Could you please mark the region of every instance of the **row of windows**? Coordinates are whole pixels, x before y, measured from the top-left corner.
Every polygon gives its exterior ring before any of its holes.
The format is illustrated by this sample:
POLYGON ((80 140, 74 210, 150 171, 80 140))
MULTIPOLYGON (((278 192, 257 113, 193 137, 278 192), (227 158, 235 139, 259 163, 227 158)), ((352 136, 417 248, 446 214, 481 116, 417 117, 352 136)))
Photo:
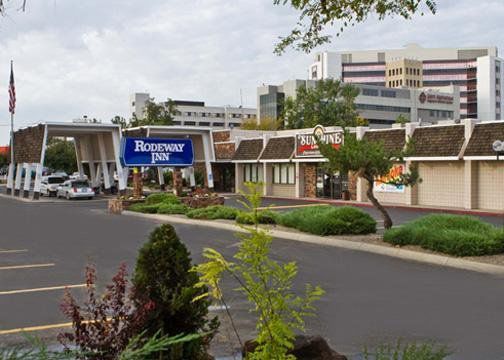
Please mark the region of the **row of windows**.
MULTIPOLYGON (((179 112, 178 110, 177 115, 182 116, 204 117, 219 118, 223 118, 225 117, 225 113, 216 113, 194 112, 179 112)), ((228 118, 236 118, 238 119, 243 117, 244 118, 251 119, 249 118, 254 118, 257 116, 254 114, 243 114, 230 113, 229 115, 228 113, 228 118)))
POLYGON ((356 104, 356 108, 359 110, 365 110, 384 111, 391 112, 410 113, 411 109, 407 107, 389 106, 380 105, 364 104, 356 104))
POLYGON ((378 96, 390 98, 394 98, 398 97, 396 91, 392 90, 383 90, 379 91, 378 89, 366 88, 362 88, 362 95, 365 96, 378 96))
POLYGON ((453 117, 453 112, 451 111, 432 110, 431 110, 430 111, 430 116, 433 117, 447 119, 452 119, 453 117))
MULTIPOLYGON (((420 75, 420 69, 416 68, 410 68, 406 67, 405 70, 406 75, 420 75)), ((403 73, 403 68, 400 68, 396 69, 390 69, 388 70, 388 74, 389 76, 402 75, 403 73)))
POLYGON ((255 182, 255 183, 259 182, 263 180, 262 171, 262 165, 256 164, 244 164, 243 171, 243 178, 245 182, 255 182))
MULTIPOLYGON (((173 121, 173 125, 195 126, 210 126, 219 127, 223 127, 226 125, 222 122, 205 122, 199 121, 201 122, 189 121, 173 121)), ((229 128, 230 127, 240 127, 242 123, 228 123, 229 128)))
POLYGON ((294 164, 273 164, 273 184, 295 184, 295 168, 294 164))

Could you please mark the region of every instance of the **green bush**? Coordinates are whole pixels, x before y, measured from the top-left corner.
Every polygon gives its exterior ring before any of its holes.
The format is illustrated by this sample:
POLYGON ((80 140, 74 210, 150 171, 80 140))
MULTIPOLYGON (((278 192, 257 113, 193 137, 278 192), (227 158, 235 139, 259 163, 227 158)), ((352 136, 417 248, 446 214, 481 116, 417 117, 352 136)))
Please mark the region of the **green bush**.
POLYGON ((157 213, 162 214, 186 214, 189 208, 186 205, 182 204, 169 204, 164 203, 160 204, 157 210, 157 213))
POLYGON ((387 344, 383 344, 378 346, 370 353, 366 347, 364 350, 363 356, 364 360, 399 360, 397 359, 406 360, 442 360, 448 357, 451 353, 446 347, 433 345, 429 343, 425 344, 417 344, 415 343, 402 345, 400 339, 395 345, 387 344))
POLYGON ((179 198, 175 195, 170 193, 165 193, 162 192, 158 193, 154 193, 150 195, 146 198, 145 204, 150 205, 162 203, 164 203, 179 204, 180 202, 179 198))
MULTIPOLYGON (((278 214, 270 210, 261 210, 263 211, 258 211, 257 215, 257 219, 259 224, 276 224, 277 222, 278 214)), ((253 214, 250 212, 239 212, 236 218, 236 222, 240 224, 253 225, 254 223, 253 218, 253 214)))
POLYGON ((155 204, 149 205, 145 203, 138 203, 132 205, 128 207, 128 210, 138 212, 147 213, 152 214, 157 213, 160 204, 155 204))
MULTIPOLYGON (((217 330, 218 322, 216 318, 211 320, 207 317, 210 301, 201 296, 207 292, 207 287, 195 287, 200 280, 196 272, 190 271, 192 267, 190 253, 178 237, 172 225, 165 224, 158 227, 150 234, 148 242, 140 249, 132 281, 137 295, 135 300, 138 307, 151 303, 155 306, 148 314, 145 329, 145 335, 152 336, 160 331, 164 335, 173 336, 181 333, 188 334, 199 333, 208 331, 212 334, 217 330), (198 296, 200 300, 194 301, 198 296)), ((177 360, 190 359, 205 359, 206 355, 205 343, 210 341, 211 335, 205 339, 199 339, 173 347, 161 356, 153 356, 148 358, 177 360)))
POLYGON ((441 214, 432 214, 415 220, 400 227, 391 229, 385 232, 383 240, 394 245, 417 245, 423 248, 448 254, 458 256, 476 256, 496 254, 504 251, 504 231, 474 217, 468 216, 441 214))
POLYGON ((352 207, 313 206, 298 209, 278 215, 278 223, 284 226, 295 228, 301 231, 323 236, 328 235, 363 234, 367 234, 376 232, 376 221, 368 214, 359 209, 352 207))
POLYGON ((226 219, 233 220, 237 217, 238 210, 232 207, 225 206, 221 205, 215 205, 213 206, 208 206, 208 207, 189 210, 186 215, 190 218, 199 219, 206 219, 210 220, 219 219, 226 219))

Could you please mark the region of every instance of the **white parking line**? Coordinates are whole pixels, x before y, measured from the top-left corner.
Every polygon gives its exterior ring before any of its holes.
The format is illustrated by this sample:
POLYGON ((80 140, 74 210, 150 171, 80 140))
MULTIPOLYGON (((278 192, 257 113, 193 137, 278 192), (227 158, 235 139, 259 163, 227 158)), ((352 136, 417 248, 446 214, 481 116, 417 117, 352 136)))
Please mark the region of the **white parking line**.
POLYGON ((26 269, 31 268, 50 267, 55 266, 55 263, 46 263, 44 264, 34 264, 20 265, 8 266, 0 267, 0 271, 3 270, 7 270, 26 269))
POLYGON ((29 250, 25 249, 18 249, 14 250, 0 250, 0 254, 4 254, 19 253, 26 252, 29 250))
POLYGON ((49 291, 60 290, 68 288, 81 288, 86 286, 86 284, 76 284, 74 285, 67 285, 48 287, 38 288, 26 289, 12 290, 4 291, 0 291, 0 296, 3 295, 10 295, 26 293, 38 292, 49 291))

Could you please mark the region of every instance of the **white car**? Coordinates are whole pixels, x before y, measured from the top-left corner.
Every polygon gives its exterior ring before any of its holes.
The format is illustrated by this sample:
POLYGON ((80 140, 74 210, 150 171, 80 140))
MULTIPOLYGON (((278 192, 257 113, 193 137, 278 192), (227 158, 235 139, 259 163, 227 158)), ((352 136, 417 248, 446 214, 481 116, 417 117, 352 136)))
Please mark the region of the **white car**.
POLYGON ((60 176, 49 175, 42 178, 40 189, 40 194, 51 197, 49 196, 55 196, 57 195, 58 187, 65 182, 64 178, 60 176))
POLYGON ((95 193, 91 187, 88 181, 84 179, 80 179, 76 180, 68 180, 58 187, 57 194, 57 198, 63 197, 68 200, 72 199, 81 198, 93 199, 95 193))
POLYGON ((79 172, 74 172, 73 174, 69 176, 69 180, 77 180, 79 179, 84 180, 88 180, 88 179, 87 175, 83 174, 82 177, 79 172))

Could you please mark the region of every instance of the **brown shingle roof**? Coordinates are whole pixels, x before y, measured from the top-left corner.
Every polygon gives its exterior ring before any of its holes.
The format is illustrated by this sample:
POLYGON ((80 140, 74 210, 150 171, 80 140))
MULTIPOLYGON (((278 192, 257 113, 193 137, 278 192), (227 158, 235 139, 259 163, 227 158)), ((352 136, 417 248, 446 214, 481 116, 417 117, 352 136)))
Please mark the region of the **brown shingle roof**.
POLYGON ((257 160, 263 148, 263 139, 248 139, 246 140, 242 140, 239 144, 238 148, 233 156, 232 160, 257 160))
POLYGON ((414 130, 412 139, 414 143, 414 156, 419 157, 435 157, 458 156, 465 140, 464 135, 464 125, 453 125, 451 126, 438 126, 421 128, 417 128, 414 130))
POLYGON ((494 156, 497 154, 493 151, 492 146, 493 142, 497 140, 504 140, 504 123, 483 123, 481 124, 476 124, 470 139, 467 147, 464 153, 464 156, 494 156))
POLYGON ((265 149, 261 156, 261 160, 282 159, 290 159, 295 149, 295 137, 282 137, 274 138, 274 137, 269 140, 265 149))
POLYGON ((364 139, 370 141, 383 141, 385 149, 389 151, 399 151, 403 149, 405 145, 405 129, 392 129, 394 130, 389 130, 369 131, 364 134, 364 139))

